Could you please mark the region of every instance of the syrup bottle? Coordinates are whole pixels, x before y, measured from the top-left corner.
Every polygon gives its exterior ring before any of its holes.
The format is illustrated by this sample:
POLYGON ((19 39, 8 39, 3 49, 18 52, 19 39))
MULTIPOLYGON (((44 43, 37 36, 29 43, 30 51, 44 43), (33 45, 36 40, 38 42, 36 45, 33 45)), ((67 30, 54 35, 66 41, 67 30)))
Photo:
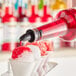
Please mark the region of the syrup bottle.
POLYGON ((24 17, 26 17, 25 12, 25 10, 24 3, 21 3, 22 0, 19 0, 19 4, 18 11, 18 22, 22 22, 24 17))
POLYGON ((67 8, 67 4, 62 0, 56 0, 55 2, 51 7, 52 10, 65 9, 67 8))
MULTIPOLYGON (((12 31, 15 32, 15 30, 12 30, 12 26, 13 28, 12 23, 14 25, 14 22, 11 23, 12 20, 16 21, 17 20, 15 16, 13 14, 13 8, 12 1, 8 0, 7 2, 8 6, 6 6, 5 10, 5 14, 2 19, 4 20, 2 20, 4 23, 3 29, 4 27, 3 31, 4 35, 3 33, 4 39, 3 37, 4 40, 2 41, 4 41, 2 45, 2 50, 5 51, 9 51, 13 50, 11 46, 13 44, 11 42, 13 37, 11 36, 12 34, 11 33, 12 31)), ((14 38, 16 38, 15 36, 14 38)), ((15 27, 16 26, 14 26, 14 27, 15 27)))
POLYGON ((0 19, 2 16, 2 1, 0 0, 0 19))
POLYGON ((37 10, 36 11, 38 0, 31 0, 31 16, 29 18, 29 22, 33 23, 36 22, 36 19, 38 16, 37 12, 36 14, 37 10))
POLYGON ((18 10, 18 4, 19 0, 16 0, 15 5, 14 3, 15 10, 18 10))
POLYGON ((5 23, 9 21, 10 15, 11 17, 9 10, 10 12, 10 5, 8 1, 9 0, 5 0, 5 7, 4 16, 2 18, 2 22, 5 23))
POLYGON ((26 10, 28 7, 28 0, 24 0, 25 8, 26 10))
POLYGON ((55 3, 51 5, 51 12, 54 18, 56 17, 56 15, 58 12, 67 8, 67 4, 63 1, 65 0, 55 0, 55 3))
POLYGON ((1 47, 3 43, 3 25, 1 17, 0 20, 0 50, 1 52, 1 47))
POLYGON ((49 20, 51 23, 52 19, 52 16, 50 14, 49 4, 49 0, 44 0, 44 4, 42 16, 41 18, 43 19, 41 20, 44 24, 48 23, 49 20))
POLYGON ((39 0, 39 5, 38 6, 39 10, 43 9, 44 2, 42 1, 44 0, 39 0))

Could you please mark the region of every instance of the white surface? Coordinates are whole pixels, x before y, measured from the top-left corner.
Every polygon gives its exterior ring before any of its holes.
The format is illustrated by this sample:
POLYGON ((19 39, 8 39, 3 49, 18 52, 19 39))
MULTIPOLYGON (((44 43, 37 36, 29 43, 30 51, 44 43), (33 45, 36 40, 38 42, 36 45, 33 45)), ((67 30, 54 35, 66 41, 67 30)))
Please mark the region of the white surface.
POLYGON ((5 62, 0 62, 0 75, 1 76, 1 74, 2 74, 8 70, 8 61, 3 61, 5 62))
POLYGON ((50 61, 54 61, 58 63, 58 65, 45 76, 76 76, 76 57, 65 57, 67 58, 61 57, 63 58, 54 58, 50 59, 50 61))
MULTIPOLYGON (((76 57, 62 57, 60 58, 52 58, 48 60, 51 61, 59 63, 58 64, 55 68, 50 71, 46 76, 76 76, 76 57)), ((3 63, 3 66, 1 67, 0 68, 3 70, 1 71, 0 72, 1 73, 5 72, 7 69, 7 64, 3 63)), ((2 65, 2 64, 1 63, 1 65, 2 65)), ((0 74, 0 75, 1 75, 2 74, 0 74)))
POLYGON ((1 74, 2 74, 8 70, 8 60, 11 56, 11 53, 9 52, 0 52, 0 75, 1 76, 1 74))
POLYGON ((67 50, 65 47, 64 49, 60 49, 57 51, 54 52, 56 53, 52 52, 50 55, 49 61, 57 62, 58 64, 55 68, 50 71, 46 76, 76 76, 76 49, 73 49, 69 48, 71 49, 67 48, 67 50))
MULTIPOLYGON (((54 69, 51 70, 46 76, 76 76, 76 49, 71 49, 71 48, 69 49, 68 47, 67 49, 64 48, 64 49, 59 49, 56 51, 50 53, 49 61, 57 62, 58 64, 54 69)), ((5 71, 7 71, 7 62, 5 62, 5 60, 8 60, 9 57, 11 56, 11 54, 4 54, 4 53, 0 54, 0 60, 1 62, 0 62, 0 75, 1 75, 1 73, 5 72, 5 71), (10 55, 8 56, 8 55, 10 55), (5 55, 6 55, 6 56, 5 55), (4 62, 3 61, 4 61, 4 62)))

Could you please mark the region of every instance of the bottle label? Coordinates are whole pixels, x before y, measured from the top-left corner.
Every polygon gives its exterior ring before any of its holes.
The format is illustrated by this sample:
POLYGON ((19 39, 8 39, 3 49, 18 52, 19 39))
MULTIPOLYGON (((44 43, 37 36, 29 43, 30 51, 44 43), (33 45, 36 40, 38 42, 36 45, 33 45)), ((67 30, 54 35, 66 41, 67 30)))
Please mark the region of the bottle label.
POLYGON ((0 44, 2 44, 3 40, 3 27, 0 27, 0 44))
POLYGON ((17 38, 17 27, 15 26, 11 26, 7 24, 5 24, 4 27, 4 35, 3 33, 4 37, 4 40, 5 42, 10 41, 11 42, 15 42, 17 38))

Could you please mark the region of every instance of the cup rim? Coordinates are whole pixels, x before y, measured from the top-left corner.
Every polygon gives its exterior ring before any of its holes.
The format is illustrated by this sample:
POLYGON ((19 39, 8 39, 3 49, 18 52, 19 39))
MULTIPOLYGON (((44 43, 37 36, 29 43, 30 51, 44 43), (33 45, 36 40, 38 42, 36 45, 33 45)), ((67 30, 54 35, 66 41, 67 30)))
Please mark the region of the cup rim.
MULTIPOLYGON (((13 59, 9 59, 9 62, 13 62, 11 61, 15 62, 26 63, 30 63, 32 62, 26 61, 22 61, 15 59, 16 60, 13 59)), ((34 62, 36 61, 31 61, 34 62)))

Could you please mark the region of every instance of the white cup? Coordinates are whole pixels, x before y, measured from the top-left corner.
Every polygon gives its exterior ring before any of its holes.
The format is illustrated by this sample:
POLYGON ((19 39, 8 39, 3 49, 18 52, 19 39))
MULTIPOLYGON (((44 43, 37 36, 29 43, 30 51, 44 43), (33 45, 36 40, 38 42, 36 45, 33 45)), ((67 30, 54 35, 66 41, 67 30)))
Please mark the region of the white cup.
POLYGON ((31 76, 35 66, 35 62, 34 61, 32 62, 23 62, 15 60, 10 59, 10 63, 12 68, 13 74, 13 76, 31 76))

